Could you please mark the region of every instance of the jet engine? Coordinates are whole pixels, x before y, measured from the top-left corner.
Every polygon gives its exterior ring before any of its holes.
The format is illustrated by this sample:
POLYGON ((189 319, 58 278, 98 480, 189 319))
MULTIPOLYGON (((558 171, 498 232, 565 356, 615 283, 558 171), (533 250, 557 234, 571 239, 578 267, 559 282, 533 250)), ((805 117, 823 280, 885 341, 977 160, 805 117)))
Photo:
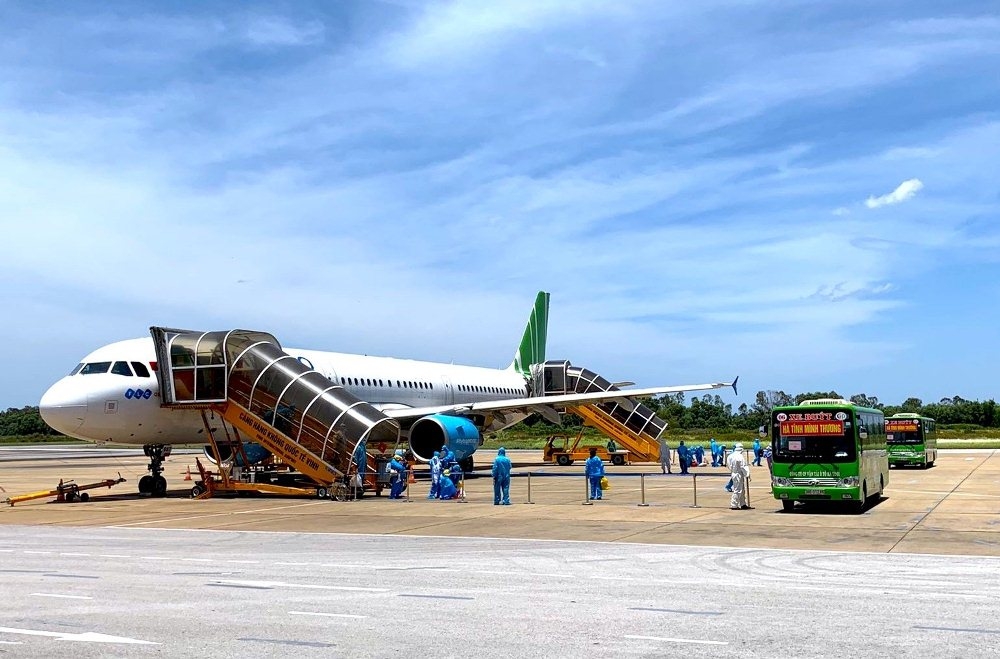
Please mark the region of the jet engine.
POLYGON ((446 445, 455 455, 455 459, 461 463, 470 464, 472 455, 480 446, 480 433, 475 424, 466 417, 436 414, 423 417, 412 425, 409 432, 409 442, 410 450, 417 459, 427 462, 432 456, 434 452, 446 445))
MULTIPOLYGON (((271 453, 261 445, 253 442, 244 442, 243 447, 249 465, 256 465, 270 457, 271 453)), ((220 457, 224 463, 229 463, 232 459, 232 448, 227 445, 221 445, 219 448, 220 457)), ((203 451, 207 460, 216 465, 216 463, 211 446, 205 445, 203 451)), ((243 464, 242 456, 237 455, 236 466, 245 467, 248 465, 243 464)))

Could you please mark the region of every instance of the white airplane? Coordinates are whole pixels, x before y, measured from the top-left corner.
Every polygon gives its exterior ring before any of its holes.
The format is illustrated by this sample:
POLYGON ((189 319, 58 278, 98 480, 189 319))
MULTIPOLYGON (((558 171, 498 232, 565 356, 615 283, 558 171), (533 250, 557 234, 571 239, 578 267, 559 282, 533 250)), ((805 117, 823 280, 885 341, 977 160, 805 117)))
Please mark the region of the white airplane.
MULTIPOLYGON (((535 414, 558 423, 560 409, 568 405, 618 401, 630 407, 632 398, 684 391, 712 390, 737 384, 733 382, 629 389, 543 395, 538 366, 544 365, 549 293, 539 293, 515 357, 506 370, 363 355, 284 348, 284 352, 360 399, 373 405, 399 424, 415 458, 426 462, 436 450, 447 444, 465 470, 472 470, 472 455, 482 443, 482 434, 509 427, 535 414)), ((39 402, 40 414, 48 425, 67 436, 90 441, 142 445, 151 462, 152 477, 140 483, 140 491, 162 494, 166 489, 160 466, 171 445, 205 442, 205 427, 199 410, 179 410, 161 406, 154 341, 149 337, 111 343, 88 354, 69 374, 51 386, 39 402)), ((251 464, 270 455, 261 445, 248 446, 247 456, 251 464)))

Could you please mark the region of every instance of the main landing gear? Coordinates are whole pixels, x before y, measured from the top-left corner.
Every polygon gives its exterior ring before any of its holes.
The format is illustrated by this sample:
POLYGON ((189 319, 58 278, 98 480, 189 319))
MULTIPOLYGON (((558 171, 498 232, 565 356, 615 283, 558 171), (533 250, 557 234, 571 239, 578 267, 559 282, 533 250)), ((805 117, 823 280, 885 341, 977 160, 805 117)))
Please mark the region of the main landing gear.
POLYGON ((162 461, 169 456, 172 449, 171 445, 150 444, 143 446, 144 454, 151 459, 147 468, 151 473, 140 478, 138 485, 139 494, 149 494, 155 497, 163 497, 167 490, 167 480, 161 475, 163 471, 162 461))

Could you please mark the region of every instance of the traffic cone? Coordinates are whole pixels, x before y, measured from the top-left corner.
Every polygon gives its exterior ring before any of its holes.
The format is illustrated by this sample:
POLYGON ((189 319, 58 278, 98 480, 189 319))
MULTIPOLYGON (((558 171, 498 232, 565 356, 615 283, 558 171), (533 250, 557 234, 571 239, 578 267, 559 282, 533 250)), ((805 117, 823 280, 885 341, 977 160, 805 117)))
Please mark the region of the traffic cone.
POLYGON ((187 468, 186 474, 183 480, 186 481, 191 481, 192 477, 190 467, 189 465, 187 468))

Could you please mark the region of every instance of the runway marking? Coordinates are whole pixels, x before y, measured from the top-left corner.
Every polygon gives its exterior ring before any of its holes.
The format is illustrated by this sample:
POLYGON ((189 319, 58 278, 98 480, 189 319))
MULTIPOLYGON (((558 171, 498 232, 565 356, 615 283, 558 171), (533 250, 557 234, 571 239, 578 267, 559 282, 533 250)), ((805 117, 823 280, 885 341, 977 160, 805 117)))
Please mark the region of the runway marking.
POLYGON ((278 644, 310 647, 325 648, 335 647, 334 644, 329 643, 291 640, 256 638, 250 637, 246 637, 236 639, 239 641, 278 644))
POLYGON ((37 596, 55 598, 71 599, 88 600, 92 600, 93 598, 88 596, 68 595, 63 594, 41 593, 30 593, 31 596, 37 596))
POLYGON ((384 593, 389 592, 389 589, 348 586, 337 586, 313 584, 298 584, 285 582, 271 581, 231 580, 215 581, 213 585, 240 585, 248 587, 269 588, 281 587, 288 588, 294 588, 359 592, 384 593))
POLYGON ((700 611, 680 610, 663 608, 641 607, 630 607, 629 610, 638 611, 663 612, 684 614, 693 615, 708 615, 712 616, 723 615, 723 612, 707 611, 700 611))
POLYGON ((288 615, 312 616, 357 619, 365 619, 369 616, 362 615, 336 613, 318 612, 290 611, 289 610, 288 615))
MULTIPOLYGON (((275 562, 274 565, 287 566, 314 566, 319 564, 304 562, 275 562)), ((353 566, 344 566, 333 564, 322 564, 321 567, 355 567, 353 566)))
POLYGON ((474 597, 462 596, 439 595, 421 594, 410 594, 400 593, 398 597, 423 598, 437 599, 460 600, 474 600, 474 597))
POLYGON ((240 564, 259 564, 261 561, 251 560, 229 560, 225 563, 240 564))
POLYGON ((695 639, 688 639, 664 637, 629 635, 625 635, 625 638, 635 640, 646 640, 667 642, 696 644, 717 645, 728 645, 728 642, 711 640, 695 639))
POLYGON ((7 645, 11 645, 22 644, 22 642, 14 641, 12 641, 0 640, 0 644, 7 645))
POLYGON ((197 558, 183 558, 180 560, 190 562, 200 562, 207 563, 212 562, 213 559, 197 558))
POLYGON ((213 583, 212 583, 209 583, 208 586, 217 587, 224 587, 244 589, 272 590, 273 588, 269 586, 262 586, 242 584, 213 583))
POLYGON ((72 552, 62 552, 58 555, 63 556, 71 556, 88 557, 92 555, 88 553, 72 552))
POLYGON ((139 556, 140 560, 151 560, 162 561, 177 560, 173 557, 155 556, 139 556))
POLYGON ((112 554, 100 554, 97 556, 101 557, 108 558, 132 558, 128 555, 112 554))
POLYGON ((928 626, 916 625, 912 627, 915 629, 937 631, 948 631, 972 633, 991 634, 1000 634, 1000 630, 981 629, 973 628, 954 628, 946 627, 928 626))
POLYGON ((56 552, 48 551, 25 550, 22 552, 26 554, 39 555, 50 555, 56 552))
POLYGON ((42 575, 47 577, 64 578, 87 579, 99 579, 100 576, 88 575, 63 574, 59 573, 50 572, 42 575))

